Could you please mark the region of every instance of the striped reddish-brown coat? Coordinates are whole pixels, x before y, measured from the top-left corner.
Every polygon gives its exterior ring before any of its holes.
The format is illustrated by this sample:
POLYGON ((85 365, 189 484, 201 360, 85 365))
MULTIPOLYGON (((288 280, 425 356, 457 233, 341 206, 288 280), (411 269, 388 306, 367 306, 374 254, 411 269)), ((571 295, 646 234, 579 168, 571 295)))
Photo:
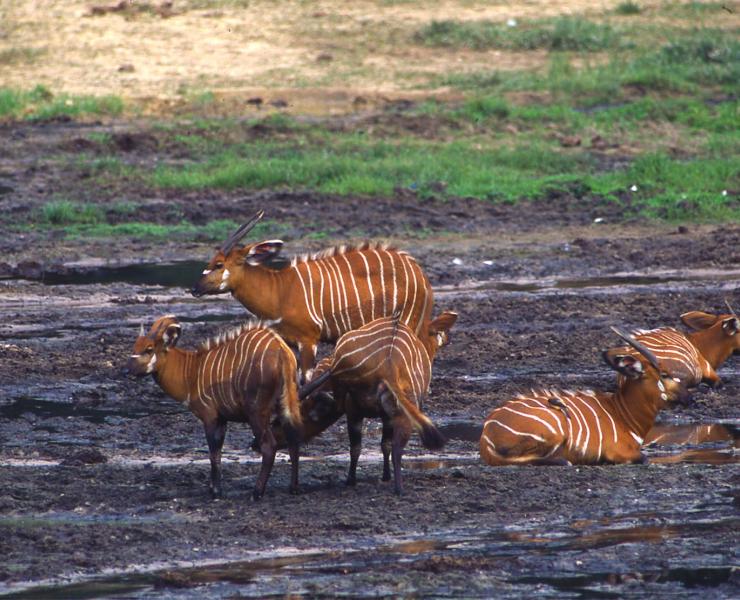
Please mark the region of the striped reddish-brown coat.
POLYGON ((667 327, 648 330, 640 329, 631 332, 634 337, 652 351, 665 369, 682 375, 689 386, 695 386, 703 381, 707 383, 719 381, 714 369, 699 351, 686 334, 674 328, 667 327))
POLYGON ((644 438, 652 427, 659 410, 668 402, 686 399, 686 384, 677 377, 659 372, 657 358, 643 347, 643 353, 638 357, 623 348, 615 348, 604 353, 605 361, 623 376, 616 393, 595 392, 591 390, 566 391, 558 390, 533 390, 528 394, 522 394, 493 410, 486 419, 480 441, 480 455, 485 462, 493 466, 516 464, 588 464, 640 462, 644 460, 641 450, 644 438))
MULTIPOLYGON (((423 400, 427 395, 432 373, 432 363, 438 348, 447 343, 449 331, 458 316, 454 313, 447 311, 429 323, 427 334, 420 337, 409 327, 395 317, 382 317, 346 334, 339 339, 333 354, 320 362, 314 374, 313 387, 319 390, 325 381, 330 380, 336 404, 346 412, 350 442, 350 465, 347 483, 352 486, 356 481, 356 469, 361 449, 362 423, 365 417, 378 417, 382 419, 383 427, 381 446, 384 458, 383 480, 390 480, 390 454, 393 460, 395 489, 398 494, 402 491, 401 470, 401 455, 412 431, 418 431, 423 444, 428 448, 440 448, 444 443, 444 439, 432 422, 422 411, 423 400)), ((336 410, 328 411, 327 426, 336 419, 336 410)))
MULTIPOLYGON (((687 334, 688 338, 713 370, 719 369, 722 365, 731 355, 740 353, 740 319, 728 302, 729 313, 723 313, 713 314, 700 311, 693 311, 682 314, 680 318, 683 323, 692 330, 687 334)), ((710 381, 714 386, 720 381, 715 371, 716 380, 710 381)))
POLYGON ((191 292, 195 295, 230 293, 254 315, 269 322, 288 343, 296 345, 299 349, 301 370, 305 376, 314 365, 318 341, 334 342, 343 334, 378 318, 398 313, 402 322, 419 334, 431 315, 433 296, 431 285, 417 262, 408 254, 383 244, 367 243, 357 247, 345 246, 334 247, 314 255, 295 258, 285 268, 275 269, 268 266, 278 255, 284 243, 278 239, 240 246, 236 243, 249 229, 247 223, 228 240, 211 260, 191 292))
POLYGON ((271 418, 276 415, 285 427, 292 464, 291 491, 297 490, 298 464, 298 443, 302 425, 296 380, 296 360, 292 351, 275 332, 254 322, 234 330, 194 351, 185 350, 175 347, 181 332, 181 326, 175 317, 166 316, 156 320, 147 335, 141 332, 128 363, 128 372, 140 376, 151 374, 167 394, 184 405, 203 422, 209 448, 211 467, 211 491, 217 497, 221 492, 221 453, 228 421, 249 423, 262 456, 262 466, 255 486, 254 498, 262 497, 273 464, 277 447, 270 425, 271 418))
POLYGON ((682 322, 693 330, 686 334, 673 328, 667 327, 648 330, 637 330, 633 332, 634 337, 652 351, 665 369, 681 375, 691 388, 703 382, 713 387, 719 386, 720 378, 716 371, 732 354, 740 351, 740 322, 734 313, 714 314, 698 311, 691 311, 680 316, 682 322))

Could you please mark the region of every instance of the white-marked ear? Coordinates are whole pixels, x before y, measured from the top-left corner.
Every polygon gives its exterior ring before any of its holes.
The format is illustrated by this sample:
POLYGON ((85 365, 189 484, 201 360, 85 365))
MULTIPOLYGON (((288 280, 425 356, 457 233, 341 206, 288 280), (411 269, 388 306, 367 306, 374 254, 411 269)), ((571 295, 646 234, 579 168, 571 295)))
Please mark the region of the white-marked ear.
POLYGON ((740 330, 740 320, 736 317, 732 317, 724 320, 722 326, 723 329, 727 335, 732 336, 736 335, 740 330))
POLYGON ((180 336, 181 332, 181 326, 177 323, 173 323, 168 325, 162 337, 165 348, 170 348, 175 346, 180 336))
POLYGON ((683 324, 692 329, 697 330, 707 329, 716 323, 718 318, 716 315, 699 311, 691 311, 681 315, 680 318, 683 324))
POLYGON ((456 322, 458 316, 457 313, 450 311, 445 311, 429 323, 428 329, 429 335, 435 335, 439 333, 447 334, 456 322))
POLYGON ((603 357, 609 366, 628 378, 636 379, 642 376, 644 372, 644 366, 640 360, 629 354, 624 354, 624 349, 614 349, 609 351, 604 352, 603 357))
POLYGON ((256 244, 250 248, 246 256, 245 261, 250 265, 255 266, 276 257, 281 250, 284 242, 281 240, 268 240, 256 244))

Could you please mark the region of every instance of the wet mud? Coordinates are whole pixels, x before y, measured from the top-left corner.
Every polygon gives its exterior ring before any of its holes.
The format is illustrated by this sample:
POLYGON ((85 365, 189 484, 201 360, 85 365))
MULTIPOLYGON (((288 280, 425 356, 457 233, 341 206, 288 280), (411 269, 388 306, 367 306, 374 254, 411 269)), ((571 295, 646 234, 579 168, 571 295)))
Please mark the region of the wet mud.
MULTIPOLYGON (((114 252, 102 240, 63 240, 34 231, 20 233, 8 226, 8 213, 23 214, 49 199, 49 186, 75 190, 81 183, 50 164, 44 174, 19 170, 50 147, 74 151, 80 131, 65 123, 11 129, 16 154, 3 156, 0 179, 11 182, 0 197, 4 209, 0 293, 0 592, 11 597, 126 598, 316 596, 551 597, 697 596, 737 597, 738 453, 740 362, 733 356, 720 371, 723 388, 694 394, 693 404, 664 411, 647 442, 648 465, 489 468, 478 460, 477 440, 484 417, 498 404, 533 386, 612 389, 616 378, 601 360, 601 351, 617 343, 608 327, 677 326, 679 314, 693 309, 720 311, 726 298, 740 306, 740 228, 735 224, 701 226, 642 222, 626 206, 600 205, 574 195, 514 206, 462 199, 458 202, 423 201, 406 190, 382 201, 328 197, 296 192, 178 194, 133 187, 125 196, 144 205, 147 217, 166 223, 170 213, 203 219, 217 206, 227 218, 243 219, 262 206, 282 226, 288 254, 360 237, 384 237, 415 255, 435 286, 435 314, 449 308, 460 313, 449 345, 438 353, 427 411, 450 440, 440 453, 429 453, 412 437, 404 461, 405 496, 395 497, 389 484, 381 481, 380 424, 367 421, 356 488, 345 487, 349 443, 343 419, 303 449, 300 494, 288 495, 289 463, 280 453, 262 502, 252 502, 250 492, 260 464, 247 427, 231 424, 224 453, 224 498, 213 502, 207 493, 208 456, 201 424, 148 379, 130 379, 120 373, 141 324, 172 312, 183 321, 182 346, 190 346, 248 318, 245 310, 229 297, 194 299, 187 292, 212 251, 212 244, 118 240, 114 252), (317 226, 327 235, 319 242, 305 237, 317 226)), ((139 161, 171 149, 134 128, 124 151, 139 161)), ((96 190, 112 202, 120 189, 96 190)))

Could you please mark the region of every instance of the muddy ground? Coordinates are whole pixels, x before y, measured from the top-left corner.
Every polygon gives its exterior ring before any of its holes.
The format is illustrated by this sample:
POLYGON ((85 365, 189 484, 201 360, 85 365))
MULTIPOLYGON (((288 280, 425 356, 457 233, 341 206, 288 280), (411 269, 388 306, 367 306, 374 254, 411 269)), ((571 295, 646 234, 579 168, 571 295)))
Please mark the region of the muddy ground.
POLYGON ((84 165, 45 158, 79 152, 90 132, 105 130, 122 136, 118 152, 131 162, 173 157, 177 152, 140 125, 49 124, 4 127, 5 150, 0 159, 1 252, 0 309, 0 592, 25 597, 170 597, 304 595, 477 597, 568 594, 613 597, 653 595, 733 597, 737 594, 738 501, 736 452, 740 379, 736 357, 721 369, 723 389, 696 394, 694 404, 660 414, 665 426, 724 424, 720 437, 676 438, 648 449, 651 465, 566 468, 489 468, 477 459, 476 429, 493 406, 534 385, 612 389, 615 377, 601 362, 600 351, 616 342, 608 327, 675 326, 682 311, 721 309, 725 298, 740 306, 740 226, 651 223, 638 218, 629 207, 597 202, 575 190, 538 202, 510 206, 463 199, 455 201, 420 200, 408 189, 382 200, 320 196, 305 192, 179 193, 88 180, 84 165), (368 423, 357 488, 344 487, 348 448, 343 421, 306 447, 299 496, 289 496, 287 458, 276 464, 264 500, 255 504, 249 495, 258 466, 247 427, 232 424, 226 444, 223 500, 212 501, 206 492, 207 454, 200 423, 147 379, 132 380, 119 373, 142 323, 172 312, 184 321, 182 345, 193 345, 248 316, 232 298, 194 299, 187 292, 212 250, 212 241, 74 240, 46 231, 13 228, 60 192, 105 204, 124 199, 141 205, 135 220, 207 222, 213 215, 240 220, 262 207, 279 226, 288 254, 360 237, 385 238, 416 255, 436 289, 435 312, 452 308, 461 314, 450 343, 437 358, 428 413, 451 438, 442 453, 431 455, 412 439, 405 460, 406 495, 399 498, 381 481, 378 423, 368 423), (320 242, 305 237, 319 228, 326 235, 320 242))

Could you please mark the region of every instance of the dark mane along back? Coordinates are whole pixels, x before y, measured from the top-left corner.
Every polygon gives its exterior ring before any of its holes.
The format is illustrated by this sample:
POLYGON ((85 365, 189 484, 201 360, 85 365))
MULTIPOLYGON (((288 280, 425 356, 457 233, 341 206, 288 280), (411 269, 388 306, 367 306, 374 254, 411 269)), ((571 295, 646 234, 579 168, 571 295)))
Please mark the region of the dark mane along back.
POLYGON ((337 245, 312 254, 304 254, 300 256, 296 256, 291 259, 291 266, 296 266, 297 264, 309 262, 346 254, 361 252, 369 250, 379 250, 393 252, 399 254, 406 255, 407 253, 396 248, 387 243, 367 241, 358 246, 346 245, 337 245))
POLYGON ((214 349, 235 339, 242 334, 247 331, 255 329, 270 329, 268 325, 262 320, 253 320, 225 331, 201 343, 198 348, 199 351, 209 351, 214 349))

